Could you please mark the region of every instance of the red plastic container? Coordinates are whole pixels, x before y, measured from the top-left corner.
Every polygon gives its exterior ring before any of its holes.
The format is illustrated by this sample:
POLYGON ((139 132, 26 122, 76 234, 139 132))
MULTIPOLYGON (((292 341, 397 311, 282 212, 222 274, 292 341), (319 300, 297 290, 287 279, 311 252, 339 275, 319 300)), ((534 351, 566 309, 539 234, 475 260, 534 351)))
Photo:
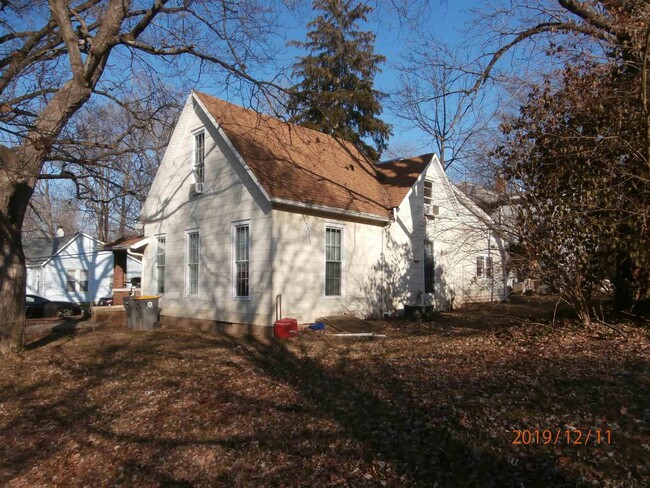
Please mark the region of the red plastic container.
POLYGON ((281 339, 288 339, 292 338, 296 336, 298 332, 298 328, 297 319, 291 318, 284 318, 277 320, 274 324, 274 336, 281 339))

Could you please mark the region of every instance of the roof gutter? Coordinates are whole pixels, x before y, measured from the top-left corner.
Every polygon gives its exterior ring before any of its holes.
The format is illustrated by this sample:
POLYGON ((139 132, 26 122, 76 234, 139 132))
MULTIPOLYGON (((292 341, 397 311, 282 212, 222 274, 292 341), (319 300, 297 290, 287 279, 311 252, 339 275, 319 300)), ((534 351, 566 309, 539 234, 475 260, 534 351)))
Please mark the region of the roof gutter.
POLYGON ((281 198, 274 198, 276 197, 270 199, 271 203, 274 204, 284 205, 298 208, 330 213, 350 217, 354 217, 384 224, 388 224, 390 221, 389 217, 383 217, 373 214, 362 212, 341 209, 324 205, 303 203, 281 198))

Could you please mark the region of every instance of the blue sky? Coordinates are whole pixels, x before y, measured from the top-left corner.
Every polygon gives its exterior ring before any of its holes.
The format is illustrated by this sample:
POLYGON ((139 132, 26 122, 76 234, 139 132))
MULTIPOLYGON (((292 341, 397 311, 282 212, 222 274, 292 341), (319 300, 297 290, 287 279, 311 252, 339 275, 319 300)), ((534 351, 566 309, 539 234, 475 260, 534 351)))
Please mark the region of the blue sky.
MULTIPOLYGON (((416 29, 402 22, 395 11, 381 6, 374 11, 368 22, 360 26, 364 30, 372 31, 376 36, 375 50, 386 57, 387 61, 382 67, 382 72, 376 77, 375 88, 388 94, 396 88, 398 73, 396 67, 406 52, 409 42, 433 36, 450 45, 460 44, 463 40, 462 30, 465 29, 470 16, 469 9, 476 5, 468 0, 461 0, 456 2, 434 1, 430 2, 427 11, 418 17, 419 27, 416 29)), ((279 65, 289 68, 296 58, 307 53, 296 48, 287 47, 279 49, 290 40, 305 41, 307 29, 306 24, 314 18, 316 14, 311 8, 303 8, 296 12, 283 16, 282 21, 286 27, 282 32, 278 32, 278 43, 277 61, 279 65)), ((393 135, 389 141, 390 147, 397 148, 402 146, 413 147, 415 151, 427 152, 433 150, 427 135, 418 130, 409 130, 386 106, 382 118, 393 126, 393 135)), ((198 83, 198 88, 217 96, 226 96, 205 80, 198 83)))

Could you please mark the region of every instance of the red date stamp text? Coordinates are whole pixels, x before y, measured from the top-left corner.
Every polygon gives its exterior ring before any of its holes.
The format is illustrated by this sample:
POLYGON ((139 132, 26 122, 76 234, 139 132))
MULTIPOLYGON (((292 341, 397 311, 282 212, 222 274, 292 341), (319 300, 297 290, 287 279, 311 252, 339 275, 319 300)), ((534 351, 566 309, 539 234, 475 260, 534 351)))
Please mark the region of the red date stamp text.
POLYGON ((593 429, 584 430, 578 429, 513 429, 514 436, 513 445, 552 445, 556 446, 561 444, 574 446, 587 445, 612 445, 612 439, 611 430, 593 429))

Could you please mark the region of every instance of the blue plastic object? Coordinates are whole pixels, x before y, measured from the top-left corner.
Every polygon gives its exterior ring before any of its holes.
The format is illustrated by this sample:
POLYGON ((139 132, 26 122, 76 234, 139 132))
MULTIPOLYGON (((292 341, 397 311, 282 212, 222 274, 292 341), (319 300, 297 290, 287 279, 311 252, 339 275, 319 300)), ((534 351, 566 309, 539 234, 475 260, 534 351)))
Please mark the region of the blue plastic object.
POLYGON ((325 329, 325 327, 324 323, 320 322, 316 322, 308 326, 309 329, 317 331, 321 331, 325 329))

